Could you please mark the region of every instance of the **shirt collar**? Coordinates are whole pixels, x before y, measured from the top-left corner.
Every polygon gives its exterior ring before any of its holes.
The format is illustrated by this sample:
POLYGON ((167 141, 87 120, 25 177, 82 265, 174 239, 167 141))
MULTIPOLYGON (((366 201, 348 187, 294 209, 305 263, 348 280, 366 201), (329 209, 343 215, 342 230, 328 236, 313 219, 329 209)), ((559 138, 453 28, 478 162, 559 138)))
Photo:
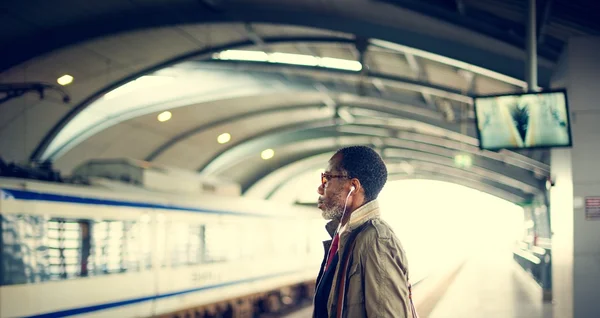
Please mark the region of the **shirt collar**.
POLYGON ((330 236, 332 239, 340 223, 340 220, 330 220, 325 226, 326 230, 330 236))

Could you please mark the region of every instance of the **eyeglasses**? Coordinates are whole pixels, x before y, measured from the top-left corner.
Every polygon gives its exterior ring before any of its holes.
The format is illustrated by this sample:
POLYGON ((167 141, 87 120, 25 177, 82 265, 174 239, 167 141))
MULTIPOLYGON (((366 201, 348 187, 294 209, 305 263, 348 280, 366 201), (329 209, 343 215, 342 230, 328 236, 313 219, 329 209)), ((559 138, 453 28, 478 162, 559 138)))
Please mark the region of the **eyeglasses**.
POLYGON ((352 179, 352 177, 343 175, 333 175, 325 173, 321 173, 321 180, 323 188, 329 180, 330 179, 339 178, 352 179))

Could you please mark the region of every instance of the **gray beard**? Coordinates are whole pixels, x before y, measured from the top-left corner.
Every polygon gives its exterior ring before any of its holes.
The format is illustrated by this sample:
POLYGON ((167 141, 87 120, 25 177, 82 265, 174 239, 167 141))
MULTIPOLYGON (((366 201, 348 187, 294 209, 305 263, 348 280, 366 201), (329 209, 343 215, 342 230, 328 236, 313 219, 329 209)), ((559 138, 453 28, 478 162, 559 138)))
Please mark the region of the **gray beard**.
POLYGON ((341 220, 343 213, 343 207, 334 207, 330 209, 324 209, 322 212, 322 217, 326 220, 341 220))

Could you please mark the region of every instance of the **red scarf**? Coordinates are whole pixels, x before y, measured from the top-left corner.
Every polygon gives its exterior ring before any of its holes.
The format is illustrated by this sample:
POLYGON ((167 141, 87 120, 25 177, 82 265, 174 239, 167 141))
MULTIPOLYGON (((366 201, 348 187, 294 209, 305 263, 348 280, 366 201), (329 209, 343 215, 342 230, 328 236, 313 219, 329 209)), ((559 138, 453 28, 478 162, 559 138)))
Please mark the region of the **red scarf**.
POLYGON ((338 250, 339 240, 339 233, 336 233, 336 234, 333 239, 331 247, 329 251, 327 262, 325 268, 325 270, 327 270, 334 257, 338 250))

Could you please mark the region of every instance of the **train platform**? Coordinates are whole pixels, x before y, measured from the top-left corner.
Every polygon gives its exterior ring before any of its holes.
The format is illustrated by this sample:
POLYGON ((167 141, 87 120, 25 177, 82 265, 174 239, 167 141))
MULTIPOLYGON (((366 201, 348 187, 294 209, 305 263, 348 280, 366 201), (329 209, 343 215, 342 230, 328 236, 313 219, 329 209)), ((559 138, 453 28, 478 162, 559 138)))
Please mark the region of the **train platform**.
POLYGON ((515 318, 519 317, 536 318, 552 318, 552 304, 542 302, 542 290, 525 271, 515 263, 510 252, 478 255, 468 260, 428 317, 433 318, 453 318, 490 317, 515 318))
MULTIPOLYGON (((424 280, 422 285, 415 286, 415 299, 420 318, 477 318, 482 317, 497 318, 553 318, 552 304, 543 302, 541 289, 526 272, 515 263, 510 252, 502 253, 485 253, 472 256, 462 264, 452 267, 450 272, 431 278, 436 281, 427 286, 424 280)), ((312 308, 308 307, 288 315, 284 318, 311 318, 312 308)))

